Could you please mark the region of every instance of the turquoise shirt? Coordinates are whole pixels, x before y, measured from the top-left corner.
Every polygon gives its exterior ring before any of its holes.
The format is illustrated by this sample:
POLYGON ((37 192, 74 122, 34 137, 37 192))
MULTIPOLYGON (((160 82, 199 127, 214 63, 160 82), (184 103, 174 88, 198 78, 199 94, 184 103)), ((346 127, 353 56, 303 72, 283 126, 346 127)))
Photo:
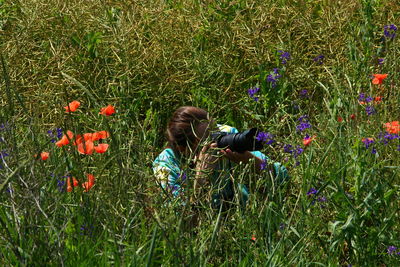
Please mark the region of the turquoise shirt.
MULTIPOLYGON (((161 152, 153 162, 153 168, 157 181, 165 191, 172 193, 172 195, 176 197, 180 194, 184 192, 184 187, 187 179, 186 174, 181 169, 179 160, 171 148, 167 148, 161 152)), ((222 189, 218 192, 220 193, 213 194, 212 201, 214 206, 218 207, 221 198, 228 198, 233 197, 234 192, 230 177, 229 178, 230 171, 234 166, 235 164, 230 162, 228 159, 224 159, 220 164, 218 170, 214 174, 211 183, 222 189), (221 176, 226 178, 221 179, 221 176)), ((277 178, 280 180, 286 179, 288 176, 286 168, 276 161, 273 165, 277 178)), ((240 193, 241 191, 240 201, 242 205, 245 205, 249 196, 249 192, 246 186, 238 183, 237 185, 240 193)), ((218 125, 219 131, 230 133, 236 133, 240 132, 236 128, 225 125, 218 125)), ((269 161, 268 157, 259 151, 253 151, 250 153, 264 161, 269 161)))

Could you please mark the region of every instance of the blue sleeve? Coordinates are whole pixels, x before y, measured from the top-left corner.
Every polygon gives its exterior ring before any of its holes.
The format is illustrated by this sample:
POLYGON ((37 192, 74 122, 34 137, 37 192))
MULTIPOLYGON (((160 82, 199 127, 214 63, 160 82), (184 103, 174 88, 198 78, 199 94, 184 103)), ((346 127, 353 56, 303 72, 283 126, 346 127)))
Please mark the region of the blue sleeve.
POLYGON ((181 186, 185 179, 186 179, 185 175, 181 175, 181 171, 174 157, 173 152, 165 150, 153 161, 153 171, 158 184, 164 189, 168 192, 171 192, 174 196, 178 196, 182 190, 181 186))

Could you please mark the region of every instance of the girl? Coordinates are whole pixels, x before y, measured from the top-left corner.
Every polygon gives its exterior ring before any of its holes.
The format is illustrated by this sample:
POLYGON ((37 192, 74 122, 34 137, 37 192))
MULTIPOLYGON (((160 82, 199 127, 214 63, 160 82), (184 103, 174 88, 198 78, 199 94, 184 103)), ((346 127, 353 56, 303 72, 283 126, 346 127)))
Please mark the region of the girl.
MULTIPOLYGON (((210 118, 208 112, 200 108, 188 106, 184 106, 175 111, 167 126, 167 133, 168 145, 157 157, 153 163, 153 170, 159 183, 164 191, 176 197, 182 194, 187 194, 189 173, 193 173, 194 178, 193 183, 193 195, 189 198, 196 201, 203 199, 202 193, 211 199, 212 208, 221 208, 225 210, 233 200, 237 190, 240 205, 245 206, 249 194, 247 186, 231 181, 235 179, 231 175, 234 164, 247 164, 252 163, 258 173, 265 168, 266 162, 269 158, 259 151, 246 151, 243 153, 234 152, 229 149, 218 149, 216 143, 211 143, 201 144, 208 139, 212 130, 231 133, 238 133, 238 130, 230 126, 215 124, 214 120, 210 118), (235 183, 238 187, 235 191, 235 183)), ((273 163, 272 171, 277 178, 284 179, 288 177, 286 168, 278 163, 273 163)))

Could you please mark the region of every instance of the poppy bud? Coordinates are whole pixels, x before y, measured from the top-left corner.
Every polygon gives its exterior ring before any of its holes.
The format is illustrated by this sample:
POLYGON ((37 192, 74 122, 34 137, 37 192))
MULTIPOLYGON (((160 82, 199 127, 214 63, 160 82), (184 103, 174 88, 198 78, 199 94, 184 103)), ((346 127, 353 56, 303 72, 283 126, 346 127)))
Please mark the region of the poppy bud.
POLYGON ((73 112, 77 110, 80 105, 80 102, 75 100, 68 104, 69 105, 63 108, 67 111, 65 112, 73 112))
POLYGON ((101 108, 101 110, 99 114, 109 116, 115 113, 115 110, 113 106, 111 105, 106 106, 108 107, 101 108))
POLYGON ((47 160, 49 156, 49 152, 42 152, 41 155, 41 159, 43 160, 47 160))

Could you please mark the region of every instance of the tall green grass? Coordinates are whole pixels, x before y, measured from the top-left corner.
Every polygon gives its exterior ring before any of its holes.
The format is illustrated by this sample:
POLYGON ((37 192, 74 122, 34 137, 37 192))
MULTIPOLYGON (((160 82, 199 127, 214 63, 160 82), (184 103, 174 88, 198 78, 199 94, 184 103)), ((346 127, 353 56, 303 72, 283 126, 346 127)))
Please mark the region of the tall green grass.
POLYGON ((400 256, 387 253, 388 246, 400 247, 399 233, 399 138, 386 145, 379 143, 377 139, 384 123, 399 119, 399 39, 382 41, 383 27, 392 23, 399 26, 400 8, 394 1, 363 0, 357 1, 326 1, 322 0, 292 1, 97 1, 14 1, 0 0, 0 51, 1 55, 0 106, 0 193, 0 264, 5 265, 93 265, 154 266, 158 265, 297 266, 397 266, 400 256), (206 108, 218 121, 243 130, 256 126, 275 135, 276 143, 263 150, 272 160, 282 162, 289 170, 291 180, 279 186, 266 172, 258 175, 240 167, 235 172, 237 180, 248 180, 251 196, 245 211, 236 206, 225 214, 202 206, 198 210, 199 224, 192 228, 188 222, 194 212, 186 206, 171 204, 169 197, 160 192, 150 165, 166 145, 165 132, 167 122, 175 109, 183 104, 206 108), (80 155, 74 147, 57 148, 46 132, 57 128, 82 133, 108 130, 110 149, 104 154, 80 155), (284 152, 284 145, 304 148, 302 141, 304 134, 297 131, 298 117, 308 115, 312 128, 305 131, 316 139, 297 157, 284 152), (70 193, 58 191, 69 174, 84 182, 87 172, 95 175, 97 184, 87 193, 76 188, 70 193), (374 105, 378 113, 368 116, 358 100, 359 92, 383 97, 382 103, 374 105), (381 90, 370 82, 373 73, 389 73, 381 90), (82 106, 75 112, 67 115, 62 108, 73 100, 79 100, 82 106), (109 104, 115 105, 117 113, 109 117, 98 115, 100 108, 109 104), (278 67, 282 76, 274 88, 265 79, 278 67), (376 154, 365 148, 361 139, 374 137, 376 154), (257 102, 248 96, 247 89, 260 86, 257 102), (279 50, 290 52, 291 59, 283 65, 279 50), (44 161, 34 157, 44 151, 50 152, 49 160, 44 161), (324 54, 323 65, 312 60, 324 54), (309 91, 306 97, 300 96, 303 89, 309 91), (316 194, 307 194, 311 188, 316 188, 316 194), (382 65, 377 64, 380 57, 386 59, 382 65))

